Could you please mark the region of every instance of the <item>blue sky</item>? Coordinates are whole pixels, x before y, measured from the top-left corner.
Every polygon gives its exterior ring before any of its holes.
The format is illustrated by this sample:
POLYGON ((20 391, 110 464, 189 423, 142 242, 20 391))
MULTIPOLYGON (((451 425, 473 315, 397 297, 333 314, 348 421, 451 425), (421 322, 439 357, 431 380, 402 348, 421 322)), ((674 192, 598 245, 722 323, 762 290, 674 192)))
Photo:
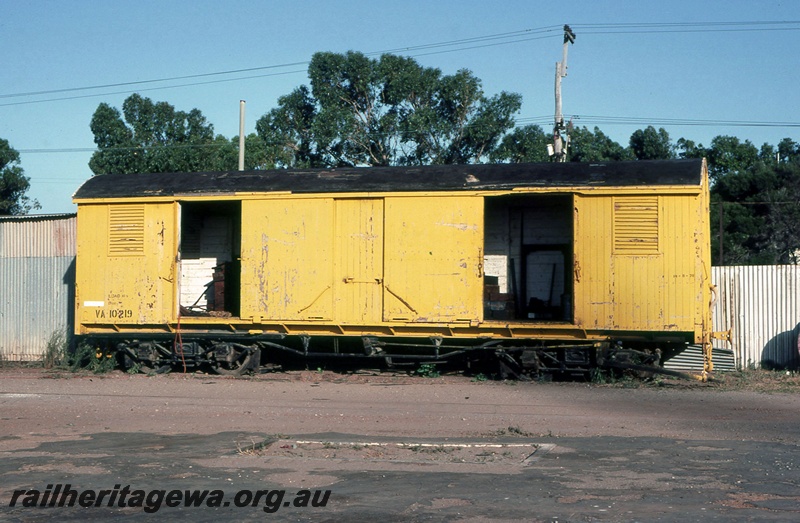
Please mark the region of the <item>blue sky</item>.
POLYGON ((553 123, 555 63, 561 59, 561 25, 570 23, 578 37, 568 53, 569 76, 563 80, 564 114, 574 116, 576 125, 595 126, 625 146, 632 132, 649 124, 666 128, 673 140, 684 137, 707 145, 715 135, 733 135, 759 145, 788 137, 800 142, 800 23, 767 27, 752 22, 800 21, 800 3, 796 0, 562 1, 411 0, 386 2, 379 0, 325 1, 168 1, 0 0, 0 43, 4 65, 0 83, 0 135, 21 153, 21 165, 31 180, 30 196, 42 204, 41 213, 74 212, 71 195, 91 174, 88 163, 94 144, 88 122, 101 101, 119 108, 133 91, 183 110, 200 109, 217 133, 230 137, 238 134, 239 100, 247 100, 247 132, 254 132, 255 120, 275 106, 279 97, 308 82, 305 65, 316 51, 380 53, 384 50, 411 57, 448 75, 466 67, 482 80, 487 96, 505 91, 521 93, 523 102, 517 124, 539 123, 548 131, 553 123), (34 95, 30 93, 200 75, 252 68, 263 68, 241 73, 34 95), (519 36, 466 42, 474 38, 518 32, 519 36), (418 47, 445 41, 459 44, 425 49, 418 47), (733 126, 725 122, 756 122, 769 125, 733 126), (616 27, 611 24, 650 24, 616 27))

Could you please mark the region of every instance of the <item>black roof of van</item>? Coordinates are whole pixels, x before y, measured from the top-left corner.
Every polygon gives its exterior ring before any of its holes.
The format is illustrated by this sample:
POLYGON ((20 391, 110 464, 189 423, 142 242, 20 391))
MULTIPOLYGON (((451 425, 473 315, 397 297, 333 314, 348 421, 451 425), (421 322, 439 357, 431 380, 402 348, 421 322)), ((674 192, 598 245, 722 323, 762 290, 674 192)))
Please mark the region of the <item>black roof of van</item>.
POLYGON ((425 191, 500 190, 529 187, 619 187, 642 186, 700 186, 702 178, 703 159, 590 163, 480 164, 388 167, 365 167, 318 169, 293 169, 184 173, 154 173, 97 175, 85 182, 74 194, 75 199, 145 197, 210 194, 289 192, 294 193, 413 192, 425 191))

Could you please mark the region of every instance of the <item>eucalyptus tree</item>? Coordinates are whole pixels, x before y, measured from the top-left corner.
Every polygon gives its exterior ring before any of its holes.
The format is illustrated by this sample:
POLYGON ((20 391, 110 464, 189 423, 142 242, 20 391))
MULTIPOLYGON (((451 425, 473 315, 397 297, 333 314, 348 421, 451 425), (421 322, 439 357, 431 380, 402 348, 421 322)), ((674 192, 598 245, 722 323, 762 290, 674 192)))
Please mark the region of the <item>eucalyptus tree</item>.
POLYGON ((631 151, 618 143, 605 134, 597 127, 590 131, 586 126, 574 128, 570 134, 570 141, 568 151, 568 155, 569 161, 580 162, 616 161, 629 160, 634 159, 631 151))
POLYGON ((424 67, 411 58, 386 54, 375 60, 359 52, 337 53, 324 52, 313 55, 308 69, 310 87, 303 85, 278 100, 278 106, 261 117, 257 123, 257 131, 277 166, 314 167, 444 164, 453 163, 474 163, 488 160, 499 144, 500 140, 514 125, 513 116, 521 106, 521 95, 505 92, 489 97, 484 94, 480 80, 469 71, 462 69, 452 75, 444 75, 439 69, 424 67))
POLYGON ((674 159, 676 156, 676 146, 672 144, 668 132, 663 128, 656 129, 652 126, 648 126, 647 128, 634 131, 629 140, 629 146, 634 157, 639 160, 661 160, 674 159))
POLYGON ((20 165, 20 155, 10 144, 7 140, 0 138, 0 216, 28 214, 31 210, 41 208, 36 200, 31 200, 26 194, 30 187, 30 179, 24 175, 24 170, 20 165))
POLYGON ((166 102, 156 102, 134 93, 124 101, 121 112, 105 103, 100 103, 92 117, 90 126, 98 149, 90 160, 89 165, 94 174, 123 173, 188 172, 208 171, 225 163, 234 169, 236 154, 229 154, 224 162, 220 155, 224 153, 229 140, 223 137, 215 137, 213 127, 197 108, 187 112, 178 110, 166 102))

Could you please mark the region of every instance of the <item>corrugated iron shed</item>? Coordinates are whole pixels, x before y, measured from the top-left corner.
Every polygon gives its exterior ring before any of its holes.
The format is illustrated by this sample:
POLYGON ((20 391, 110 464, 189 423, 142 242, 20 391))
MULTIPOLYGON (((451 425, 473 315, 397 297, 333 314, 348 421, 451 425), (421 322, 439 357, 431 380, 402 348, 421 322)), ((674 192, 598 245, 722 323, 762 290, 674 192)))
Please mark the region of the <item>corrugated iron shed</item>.
POLYGON ((76 250, 76 214, 58 214, 54 215, 0 216, 0 281, 4 290, 0 297, 0 358, 9 361, 32 361, 41 359, 48 340, 55 331, 71 332, 73 311, 75 254, 76 250))
MULTIPOLYGON (((748 368, 796 369, 800 367, 800 354, 798 346, 798 336, 800 326, 800 266, 784 265, 780 266, 720 266, 712 268, 712 282, 717 288, 717 296, 714 303, 713 322, 715 332, 731 330, 732 342, 714 341, 713 356, 715 370, 728 370, 748 368)), ((666 368, 688 370, 702 370, 703 356, 699 346, 689 346, 686 350, 665 363, 666 368)))
MULTIPOLYGON (((712 268, 712 281, 717 287, 717 297, 714 310, 714 331, 732 330, 732 345, 737 367, 790 368, 796 369, 800 367, 800 355, 798 351, 798 332, 800 328, 800 266, 782 265, 778 266, 724 266, 712 268)), ((722 347, 726 345, 715 341, 715 346, 722 347)))
MULTIPOLYGON (((694 371, 697 372, 703 371, 704 367, 704 355, 701 345, 690 345, 678 355, 677 355, 664 362, 664 368, 672 370, 694 371)), ((734 355, 730 349, 714 347, 712 353, 712 358, 714 365, 714 371, 731 371, 736 370, 734 355)))

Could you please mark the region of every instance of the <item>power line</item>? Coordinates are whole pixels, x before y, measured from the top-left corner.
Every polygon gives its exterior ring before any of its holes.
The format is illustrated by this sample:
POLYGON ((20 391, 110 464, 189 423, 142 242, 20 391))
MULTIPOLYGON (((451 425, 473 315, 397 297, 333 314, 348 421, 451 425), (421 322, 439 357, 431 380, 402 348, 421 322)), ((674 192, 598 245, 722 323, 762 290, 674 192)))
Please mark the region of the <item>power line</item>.
MULTIPOLYGON (((589 24, 572 24, 575 28, 580 29, 582 34, 643 34, 748 31, 800 31, 800 21, 745 21, 743 22, 700 22, 589 24)), ((424 56, 470 50, 501 45, 506 45, 560 36, 561 26, 555 25, 446 41, 403 47, 364 54, 368 56, 373 56, 390 53, 411 53, 411 56, 424 56)), ((123 82, 57 89, 43 90, 4 94, 0 94, 0 99, 5 99, 95 90, 116 87, 128 87, 167 82, 227 75, 308 65, 309 61, 304 61, 195 74, 147 80, 123 82)), ((136 90, 141 91, 187 87, 223 82, 244 80, 282 74, 294 74, 304 72, 303 69, 265 75, 247 76, 207 82, 196 82, 136 90)), ((0 107, 121 94, 133 92, 127 91, 54 98, 0 104, 0 107)))
MULTIPOLYGON (((189 87, 245 80, 307 72, 305 69, 272 73, 215 80, 137 89, 133 91, 128 90, 51 98, 40 100, 32 100, 4 103, 0 103, 0 107, 36 104, 50 102, 101 97, 138 92, 145 92, 185 87, 189 87)), ((521 38, 501 42, 497 42, 454 49, 434 51, 426 53, 417 53, 410 56, 425 56, 476 49, 543 39, 552 37, 552 35, 521 38)), ((109 84, 109 86, 117 85, 119 86, 168 81, 173 79, 163 79, 138 82, 115 84, 109 84)), ((85 87, 48 91, 53 93, 95 89, 101 87, 85 87)), ((432 44, 425 46, 418 46, 414 48, 403 48, 406 49, 423 49, 445 44, 432 44)), ((383 51, 379 52, 367 53, 364 56, 371 56, 389 53, 394 51, 383 51)), ((25 94, 12 95, 0 95, 0 98, 19 96, 25 96, 25 94)), ((202 76, 209 76, 229 73, 210 73, 202 76)), ((297 64, 309 65, 309 61, 297 64)), ((190 78, 193 76, 186 76, 178 78, 190 78)), ((268 66, 276 68, 284 66, 268 66)), ((252 68, 249 70, 255 70, 260 68, 252 68)), ((46 90, 39 93, 46 93, 46 90)))
POLYGON ((191 75, 187 75, 168 78, 137 81, 126 82, 89 86, 48 90, 26 92, 7 94, 0 94, 0 98, 8 98, 61 93, 117 87, 139 85, 161 82, 172 81, 213 76, 233 74, 261 70, 272 69, 302 65, 307 65, 308 61, 291 63, 276 65, 241 69, 191 75))
MULTIPOLYGON (((591 124, 644 126, 662 126, 666 127, 677 126, 738 127, 761 127, 784 128, 795 128, 800 127, 800 122, 762 121, 745 121, 714 119, 689 119, 648 117, 609 116, 591 115, 565 115, 565 119, 570 118, 574 124, 591 124)), ((549 124, 553 116, 541 116, 515 118, 516 127, 531 124, 549 124)))
POLYGON ((711 119, 696 119, 662 118, 587 115, 586 115, 572 115, 572 118, 578 122, 586 121, 609 125, 650 125, 673 126, 701 126, 724 127, 770 127, 777 128, 786 127, 793 128, 800 127, 800 122, 762 121, 746 121, 711 119))
MULTIPOLYGON (((527 29, 491 35, 448 41, 444 42, 397 48, 379 52, 380 53, 368 53, 371 55, 403 52, 423 50, 448 46, 476 43, 507 38, 515 38, 532 34, 553 33, 548 36, 558 36, 561 26, 556 25, 532 29, 527 29)), ((520 41, 525 41, 528 39, 522 39, 518 40, 513 40, 512 43, 520 41)))
POLYGON ((606 30, 596 31, 589 31, 587 30, 581 31, 581 35, 592 34, 654 34, 677 33, 698 33, 721 32, 755 32, 768 30, 772 32, 777 31, 799 31, 800 27, 795 28, 772 28, 768 29, 760 28, 717 29, 711 30, 702 28, 694 29, 675 29, 653 30, 626 30, 610 31, 606 30))
MULTIPOLYGON (((612 116, 573 115, 569 117, 575 122, 580 123, 585 122, 595 124, 641 126, 639 125, 664 126, 700 126, 723 127, 762 127, 785 128, 800 128, 800 122, 746 121, 685 119, 612 116)), ((21 154, 47 154, 80 153, 104 151, 126 151, 153 148, 193 149, 231 146, 229 142, 224 143, 184 144, 178 144, 114 147, 100 149, 96 148, 59 148, 37 149, 16 149, 21 154)), ((546 124, 550 123, 552 116, 517 117, 515 127, 519 128, 527 125, 542 123, 546 124)))
POLYGON ((620 28, 624 29, 631 28, 666 28, 664 27, 677 28, 699 27, 708 28, 727 27, 750 26, 763 26, 796 25, 800 24, 800 21, 737 21, 715 22, 706 21, 702 22, 647 22, 625 23, 614 23, 592 24, 574 23, 570 25, 583 29, 586 28, 599 28, 603 29, 610 28, 620 28))
MULTIPOLYGON (((226 79, 214 80, 184 84, 138 89, 134 92, 145 92, 175 88, 214 84, 243 80, 283 75, 301 73, 305 72, 305 70, 290 71, 226 79)), ((108 96, 119 94, 128 94, 135 91, 124 90, 126 91, 120 91, 70 96, 40 100, 35 100, 5 103, 0 104, 0 107, 10 106, 35 104, 49 102, 90 98, 108 96)))
POLYGON ((434 51, 427 53, 415 53, 408 56, 414 57, 426 56, 471 50, 473 49, 484 48, 517 43, 529 41, 545 39, 554 37, 554 35, 546 35, 548 36, 543 36, 523 38, 501 42, 464 47, 461 47, 454 49, 434 51))
POLYGON ((223 143, 180 144, 155 144, 136 146, 124 146, 100 148, 65 148, 43 149, 21 149, 17 150, 20 154, 55 153, 68 153, 89 152, 112 151, 133 151, 147 149, 156 149, 160 150, 167 149, 185 149, 212 148, 230 146, 228 141, 223 143))
MULTIPOLYGON (((280 64, 231 70, 146 80, 95 85, 67 88, 4 94, 0 94, 0 99, 53 94, 148 84, 234 74, 289 67, 306 66, 311 62, 307 61, 280 64)), ((434 43, 411 46, 374 52, 365 53, 366 57, 390 53, 405 52, 471 44, 511 38, 516 38, 506 43, 516 43, 539 38, 517 38, 524 35, 539 34, 555 31, 559 26, 551 26, 533 29, 529 29, 434 43)), ((222 81, 231 81, 272 75, 260 75, 236 78, 222 81)), ((201 82, 161 88, 201 85, 213 82, 201 82)), ((472 49, 483 46, 472 46, 464 49, 472 49)), ((306 71, 291 71, 283 74, 294 73, 306 71)), ((484 46, 499 45, 493 43, 484 46)), ((0 104, 2 106, 14 104, 0 104)))

